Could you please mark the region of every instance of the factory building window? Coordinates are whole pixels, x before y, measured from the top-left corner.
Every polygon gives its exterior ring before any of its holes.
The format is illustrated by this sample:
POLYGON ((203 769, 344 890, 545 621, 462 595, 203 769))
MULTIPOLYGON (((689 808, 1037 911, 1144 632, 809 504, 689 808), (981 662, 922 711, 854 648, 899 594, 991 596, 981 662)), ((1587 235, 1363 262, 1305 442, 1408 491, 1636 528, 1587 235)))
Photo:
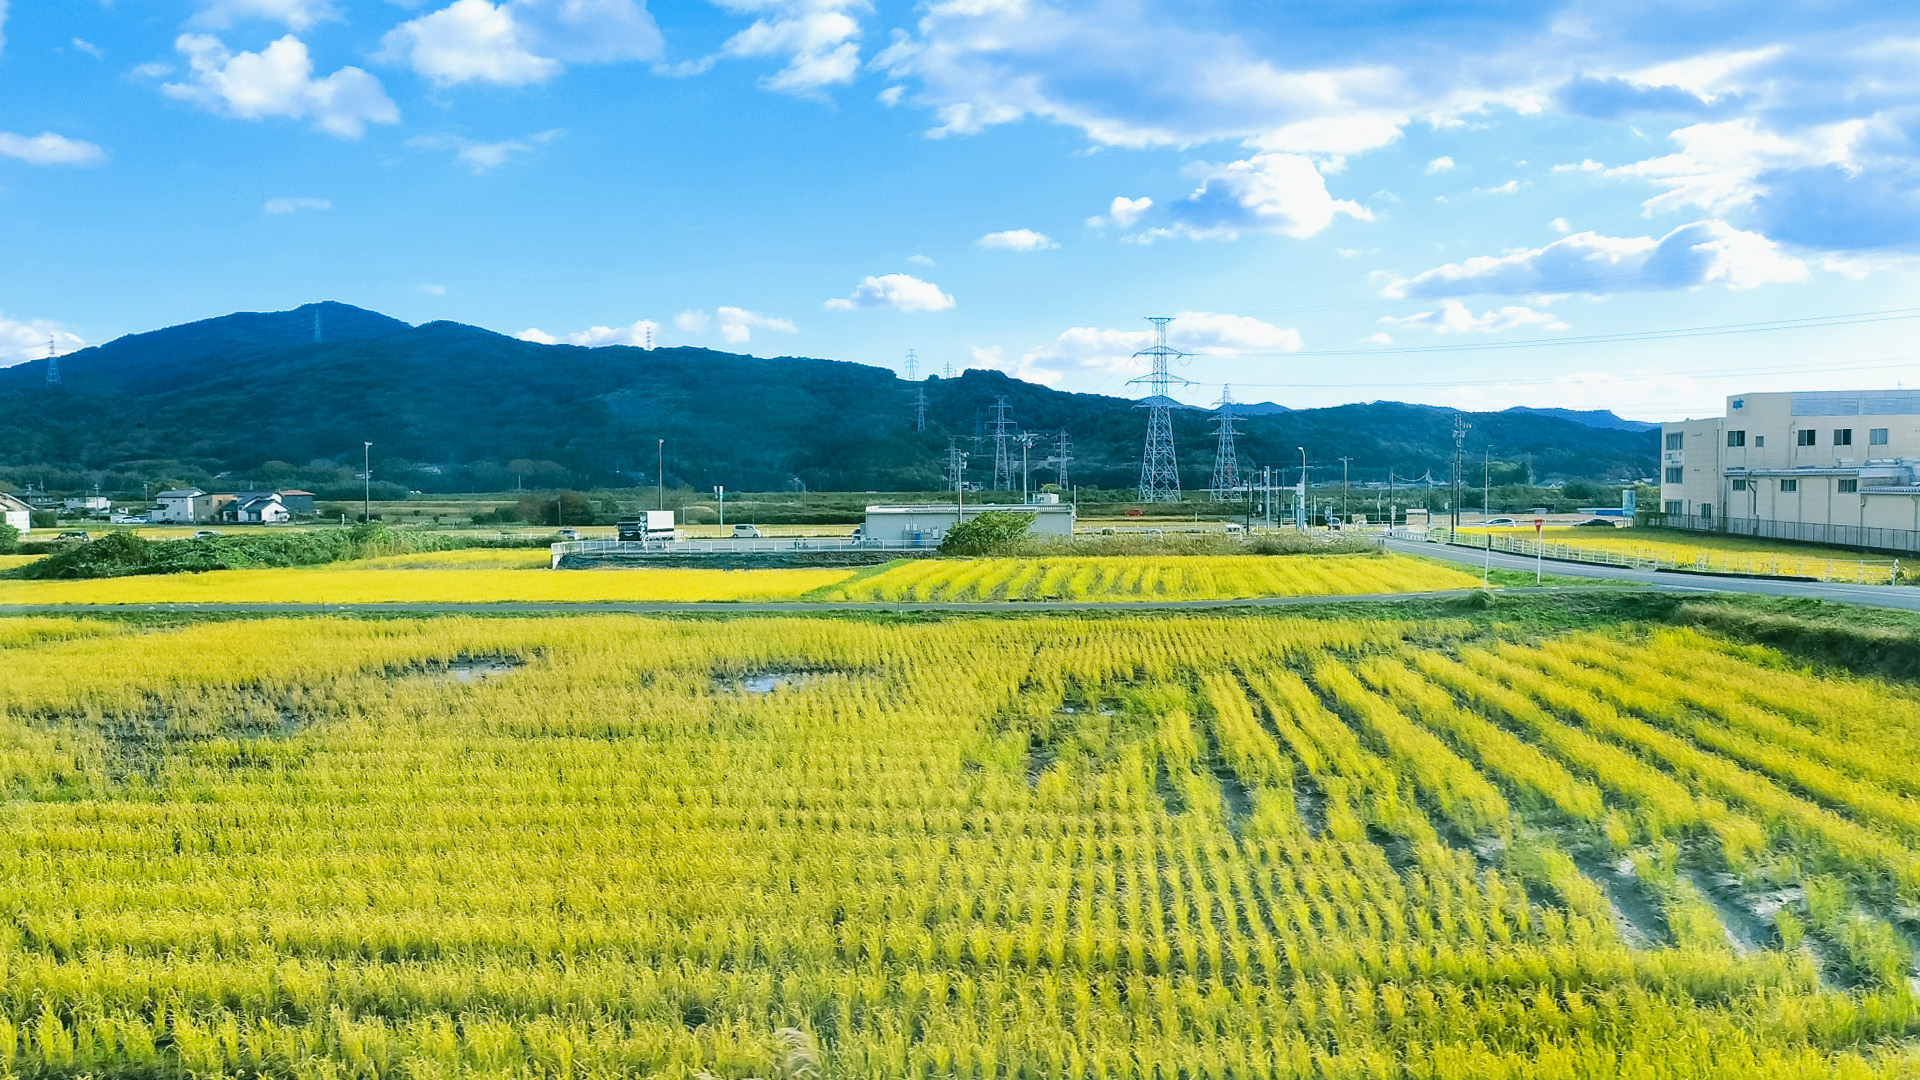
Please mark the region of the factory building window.
POLYGON ((1747 480, 1743 478, 1737 478, 1732 480, 1731 485, 1733 491, 1746 491, 1748 486, 1747 480))
POLYGON ((1684 482, 1684 471, 1683 467, 1667 467, 1665 470, 1665 482, 1669 484, 1679 484, 1684 482))
POLYGON ((1729 430, 1727 433, 1727 447, 1734 448, 1744 447, 1746 442, 1746 434, 1744 430, 1729 430))
POLYGON ((1838 446, 1848 446, 1852 445, 1853 437, 1853 433, 1852 429, 1835 429, 1833 433, 1833 445, 1838 446))
POLYGON ((1842 479, 1838 481, 1838 493, 1857 493, 1858 489, 1858 479, 1842 479))
POLYGON ((1756 435, 1755 437, 1754 444, 1756 448, 1764 448, 1765 444, 1765 435, 1756 435))
POLYGON ((1804 429, 1797 432, 1797 445, 1804 447, 1810 447, 1816 445, 1816 440, 1817 432, 1813 429, 1804 429))
POLYGON ((1792 493, 1797 492, 1797 479, 1781 479, 1779 483, 1779 490, 1783 493, 1792 493))
POLYGON ((1889 429, 1885 428, 1874 428, 1870 430, 1869 444, 1876 446, 1884 446, 1889 444, 1889 429))
POLYGON ((1683 433, 1677 432, 1666 434, 1665 448, 1670 451, 1680 451, 1683 447, 1683 433))

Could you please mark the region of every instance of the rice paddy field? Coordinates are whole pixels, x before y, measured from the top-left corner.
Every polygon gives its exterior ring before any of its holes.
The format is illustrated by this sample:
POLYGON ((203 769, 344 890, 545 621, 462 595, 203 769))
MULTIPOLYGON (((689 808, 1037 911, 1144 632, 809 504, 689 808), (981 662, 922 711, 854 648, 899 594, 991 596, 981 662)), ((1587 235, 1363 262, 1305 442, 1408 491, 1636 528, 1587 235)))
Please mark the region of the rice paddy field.
MULTIPOLYGON (((1824 580, 1879 584, 1890 583, 1895 560, 1883 554, 1865 554, 1856 550, 1735 536, 1664 529, 1604 528, 1544 528, 1540 534, 1550 556, 1560 551, 1605 553, 1659 561, 1664 565, 1723 572, 1817 578, 1824 580)), ((1462 528, 1461 535, 1477 537, 1489 532, 1531 542, 1535 534, 1529 525, 1515 528, 1462 528)))
POLYGON ((477 549, 396 556, 313 568, 223 571, 65 581, 0 581, 0 605, 200 603, 389 603, 785 601, 860 601, 1056 599, 1097 601, 1238 599, 1265 596, 1350 595, 1472 588, 1479 578, 1427 560, 1396 555, 1108 557, 1046 559, 914 560, 868 569, 643 569, 547 571, 547 552, 477 549))
POLYGON ((0 1072, 11 1076, 972 1078, 1504 1077, 1866 1078, 1920 1076, 1914 957, 1920 866, 1920 701, 1911 685, 1826 668, 1695 628, 1607 622, 1555 633, 1469 620, 1173 616, 942 619, 256 619, 163 626, 73 619, 0 620, 0 1072))

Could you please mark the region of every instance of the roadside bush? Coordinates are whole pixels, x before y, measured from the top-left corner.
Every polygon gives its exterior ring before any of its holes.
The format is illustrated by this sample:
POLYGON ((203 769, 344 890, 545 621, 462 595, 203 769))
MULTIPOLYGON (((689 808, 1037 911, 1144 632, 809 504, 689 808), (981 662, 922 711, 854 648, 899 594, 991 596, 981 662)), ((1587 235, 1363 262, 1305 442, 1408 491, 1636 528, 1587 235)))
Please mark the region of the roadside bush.
POLYGON ((147 541, 128 530, 115 531, 94 542, 65 545, 47 557, 0 574, 16 579, 77 579, 235 569, 254 569, 310 566, 362 558, 479 547, 494 548, 545 546, 550 538, 509 541, 397 531, 377 522, 339 529, 158 541, 147 541))
POLYGON ((1006 555, 1015 553, 1038 515, 1034 513, 1007 511, 986 511, 949 529, 939 547, 940 554, 952 556, 1006 555))
POLYGON ((16 527, 5 524, 0 524, 0 553, 12 552, 18 541, 20 533, 16 527))

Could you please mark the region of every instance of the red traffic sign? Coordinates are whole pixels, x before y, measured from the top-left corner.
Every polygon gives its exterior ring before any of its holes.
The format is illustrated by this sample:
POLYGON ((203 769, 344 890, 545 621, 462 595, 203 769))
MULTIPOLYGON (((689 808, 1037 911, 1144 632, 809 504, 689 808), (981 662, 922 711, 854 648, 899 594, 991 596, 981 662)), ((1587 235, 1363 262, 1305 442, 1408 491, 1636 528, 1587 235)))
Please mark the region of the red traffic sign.
POLYGON ((1533 519, 1533 524, 1536 530, 1537 536, 1541 531, 1545 522, 1545 518, 1537 517, 1533 519))

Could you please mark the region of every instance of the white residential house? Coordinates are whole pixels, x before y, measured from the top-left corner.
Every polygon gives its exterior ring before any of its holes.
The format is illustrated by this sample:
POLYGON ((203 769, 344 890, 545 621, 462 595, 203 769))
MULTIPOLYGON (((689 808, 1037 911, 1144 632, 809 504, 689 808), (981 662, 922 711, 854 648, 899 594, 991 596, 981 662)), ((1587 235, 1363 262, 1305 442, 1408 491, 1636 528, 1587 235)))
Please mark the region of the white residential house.
POLYGON ((249 495, 233 504, 233 520, 242 524, 278 524, 290 521, 293 515, 277 493, 249 495))
POLYGON ((86 515, 104 515, 111 511, 111 499, 99 495, 67 496, 63 501, 64 510, 69 514, 86 515))
POLYGON ((0 524, 9 525, 24 533, 30 529, 32 508, 28 504, 12 495, 0 492, 0 524))
POLYGON ((213 509, 212 503, 207 493, 197 488, 163 490, 156 497, 157 507, 149 516, 154 523, 192 524, 210 520, 213 509))

